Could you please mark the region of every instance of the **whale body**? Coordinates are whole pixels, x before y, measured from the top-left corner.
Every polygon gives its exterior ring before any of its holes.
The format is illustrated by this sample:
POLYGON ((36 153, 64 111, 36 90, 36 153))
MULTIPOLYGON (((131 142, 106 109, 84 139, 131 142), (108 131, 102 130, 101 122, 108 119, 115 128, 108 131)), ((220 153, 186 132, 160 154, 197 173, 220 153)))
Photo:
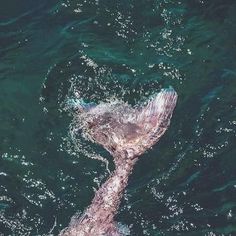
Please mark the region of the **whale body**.
POLYGON ((93 104, 87 104, 83 102, 75 103, 75 108, 78 108, 75 115, 75 121, 80 124, 80 128, 85 136, 90 140, 101 145, 114 157, 115 169, 106 182, 97 190, 90 206, 85 211, 80 218, 73 217, 68 227, 61 231, 60 236, 116 236, 127 235, 121 231, 114 220, 115 215, 118 210, 119 206, 124 190, 128 183, 128 178, 139 156, 155 144, 165 132, 169 126, 173 111, 176 105, 177 99, 177 94, 173 88, 167 89, 163 89, 144 104, 133 107, 127 103, 121 102, 101 103, 97 105, 93 104))

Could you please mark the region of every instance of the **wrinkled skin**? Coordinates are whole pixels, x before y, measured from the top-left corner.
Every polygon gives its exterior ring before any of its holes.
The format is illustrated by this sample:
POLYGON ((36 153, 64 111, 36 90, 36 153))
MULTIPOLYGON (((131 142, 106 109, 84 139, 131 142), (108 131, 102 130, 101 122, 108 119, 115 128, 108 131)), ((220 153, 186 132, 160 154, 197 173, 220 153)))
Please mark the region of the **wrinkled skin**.
POLYGON ((104 184, 96 192, 91 204, 80 218, 72 220, 68 228, 67 228, 60 233, 61 236, 118 236, 123 235, 116 226, 114 221, 114 217, 118 209, 123 192, 128 182, 128 178, 139 156, 156 143, 165 132, 169 125, 171 117, 177 101, 177 94, 172 88, 160 90, 162 91, 148 101, 147 105, 134 108, 124 103, 105 103, 94 106, 80 106, 79 112, 77 118, 85 135, 92 141, 101 144, 114 158, 115 166, 115 170, 104 184))

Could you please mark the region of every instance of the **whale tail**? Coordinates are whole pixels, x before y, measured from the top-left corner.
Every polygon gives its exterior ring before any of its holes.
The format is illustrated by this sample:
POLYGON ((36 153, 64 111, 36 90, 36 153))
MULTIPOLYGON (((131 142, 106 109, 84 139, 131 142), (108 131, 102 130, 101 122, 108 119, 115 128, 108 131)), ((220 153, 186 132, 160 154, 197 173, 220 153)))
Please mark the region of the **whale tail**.
POLYGON ((91 204, 85 211, 83 215, 71 223, 68 228, 62 231, 60 236, 114 236, 129 235, 121 232, 114 222, 114 217, 118 209, 124 190, 128 183, 128 178, 131 173, 138 156, 139 156, 159 140, 168 127, 177 99, 177 95, 173 88, 168 89, 164 89, 154 96, 145 104, 133 107, 123 102, 102 103, 96 106, 92 106, 79 102, 77 112, 77 118, 81 128, 90 140, 100 144, 112 154, 116 165, 115 169, 108 179, 100 187, 96 192, 91 204))
POLYGON ((122 102, 103 103, 96 106, 84 105, 85 109, 79 115, 82 129, 87 137, 91 140, 101 145, 115 157, 118 156, 123 156, 132 158, 140 155, 157 142, 167 129, 177 100, 177 94, 173 88, 166 89, 163 89, 149 100, 146 105, 142 104, 136 107, 132 107, 126 103, 122 102))

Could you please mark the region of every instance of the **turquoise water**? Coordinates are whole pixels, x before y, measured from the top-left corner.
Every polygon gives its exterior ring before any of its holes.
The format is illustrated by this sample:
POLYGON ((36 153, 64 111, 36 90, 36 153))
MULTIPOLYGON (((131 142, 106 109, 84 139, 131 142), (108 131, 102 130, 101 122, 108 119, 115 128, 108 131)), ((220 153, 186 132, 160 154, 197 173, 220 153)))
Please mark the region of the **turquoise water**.
POLYGON ((40 1, 26 0, 19 2, 11 0, 1 4, 0 13, 0 208, 0 235, 56 235, 67 225, 74 214, 80 214, 90 203, 98 186, 108 177, 107 162, 110 170, 114 169, 111 156, 99 146, 84 141, 79 133, 74 137, 70 132, 72 125, 72 114, 65 109, 66 100, 77 94, 89 101, 106 101, 114 97, 121 99, 133 104, 170 85, 177 91, 179 98, 170 128, 160 142, 142 157, 136 166, 124 197, 116 220, 131 229, 131 235, 182 235, 190 236, 207 235, 236 235, 236 150, 235 146, 236 126, 236 3, 232 0, 145 0, 133 0, 119 1, 97 0, 40 1), (103 161, 97 157, 104 157, 103 161))

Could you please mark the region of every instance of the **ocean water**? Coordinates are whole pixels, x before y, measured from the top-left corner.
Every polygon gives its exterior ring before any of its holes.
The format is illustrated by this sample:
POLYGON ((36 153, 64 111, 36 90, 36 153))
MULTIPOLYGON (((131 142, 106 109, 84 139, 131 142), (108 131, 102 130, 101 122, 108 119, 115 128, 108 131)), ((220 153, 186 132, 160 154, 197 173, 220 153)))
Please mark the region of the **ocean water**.
POLYGON ((0 235, 56 235, 67 225, 74 214, 80 214, 90 203, 98 186, 105 181, 114 167, 111 156, 101 147, 83 140, 79 133, 75 136, 71 135, 73 114, 66 109, 66 101, 76 95, 92 102, 107 101, 116 98, 135 104, 146 99, 150 95, 157 92, 162 88, 172 86, 177 91, 179 98, 169 129, 162 139, 140 159, 134 170, 115 221, 130 229, 132 235, 169 236, 236 235, 236 58, 236 2, 232 0, 122 0, 118 1, 98 0, 64 0, 58 1, 10 0, 1 2, 0 13, 0 210, 0 235))

